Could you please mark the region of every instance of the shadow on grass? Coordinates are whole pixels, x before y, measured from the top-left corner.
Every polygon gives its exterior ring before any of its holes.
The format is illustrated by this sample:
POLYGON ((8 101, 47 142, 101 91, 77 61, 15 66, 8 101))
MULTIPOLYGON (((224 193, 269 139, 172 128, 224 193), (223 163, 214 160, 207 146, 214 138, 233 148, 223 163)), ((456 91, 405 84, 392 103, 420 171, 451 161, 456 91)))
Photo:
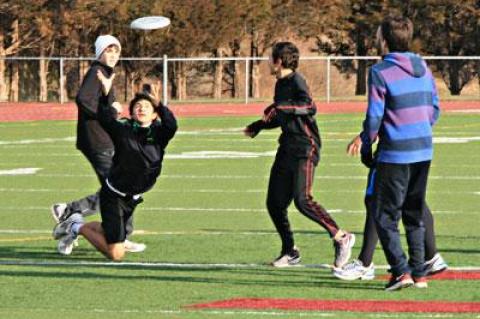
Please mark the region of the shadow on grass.
MULTIPOLYGON (((329 275, 319 275, 301 280, 288 280, 283 277, 276 280, 262 278, 261 275, 248 274, 248 278, 228 278, 225 273, 219 274, 219 270, 202 270, 203 274, 199 274, 195 276, 185 274, 184 276, 154 274, 142 272, 133 273, 128 269, 121 268, 123 271, 117 270, 115 274, 111 272, 107 273, 78 271, 47 271, 43 270, 37 271, 0 270, 0 276, 4 276, 30 278, 45 278, 85 280, 112 280, 131 281, 133 285, 136 280, 140 284, 146 280, 172 282, 178 282, 198 284, 213 284, 239 286, 258 286, 296 289, 302 288, 358 289, 363 290, 376 290, 383 289, 383 284, 380 282, 347 282, 338 280, 329 275), (212 276, 213 272, 219 276, 212 276)), ((240 276, 245 275, 242 271, 237 271, 235 275, 240 276)))

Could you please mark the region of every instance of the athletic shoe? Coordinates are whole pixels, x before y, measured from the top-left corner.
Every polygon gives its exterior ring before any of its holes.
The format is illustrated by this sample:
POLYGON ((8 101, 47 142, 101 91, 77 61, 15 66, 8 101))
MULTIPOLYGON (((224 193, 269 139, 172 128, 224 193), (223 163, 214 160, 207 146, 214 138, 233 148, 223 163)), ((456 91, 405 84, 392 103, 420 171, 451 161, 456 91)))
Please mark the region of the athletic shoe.
POLYGON ((272 267, 283 268, 293 266, 299 264, 301 260, 300 254, 298 248, 294 247, 292 251, 290 253, 282 254, 271 263, 272 267))
POLYGON ((57 245, 57 250, 60 254, 65 255, 70 255, 77 240, 73 234, 70 233, 60 238, 57 245))
POLYGON ((372 262, 369 267, 364 267, 363 263, 359 260, 353 260, 353 261, 345 265, 341 268, 333 268, 333 275, 338 278, 344 280, 355 280, 359 279, 364 280, 370 280, 374 279, 375 275, 375 270, 372 262))
POLYGON ((62 215, 64 215, 67 207, 67 204, 65 203, 57 203, 51 206, 51 212, 52 216, 56 223, 59 223, 61 220, 62 215))
POLYGON ((428 286, 427 280, 425 276, 419 277, 415 277, 414 275, 413 279, 414 283, 414 287, 419 288, 427 288, 428 286))
POLYGON ((448 268, 448 265, 438 252, 431 260, 425 262, 424 264, 426 272, 426 276, 430 276, 444 271, 448 268))
POLYGON ((335 254, 334 267, 336 268, 340 268, 347 263, 349 259, 351 256, 352 247, 354 246, 355 240, 355 235, 350 233, 346 233, 339 241, 334 240, 335 254))
POLYGON ((59 239, 63 237, 68 234, 71 234, 71 228, 74 223, 83 223, 83 219, 81 215, 77 213, 76 214, 72 214, 69 218, 64 221, 61 222, 56 225, 55 226, 53 230, 52 235, 55 239, 59 239))
POLYGON ((142 243, 137 243, 129 240, 125 240, 124 243, 125 250, 126 252, 135 253, 142 252, 146 249, 146 245, 142 243))
POLYGON ((404 273, 397 277, 396 277, 392 275, 389 281, 385 287, 385 291, 390 291, 399 290, 403 288, 409 287, 413 285, 414 285, 414 281, 409 273, 404 273))

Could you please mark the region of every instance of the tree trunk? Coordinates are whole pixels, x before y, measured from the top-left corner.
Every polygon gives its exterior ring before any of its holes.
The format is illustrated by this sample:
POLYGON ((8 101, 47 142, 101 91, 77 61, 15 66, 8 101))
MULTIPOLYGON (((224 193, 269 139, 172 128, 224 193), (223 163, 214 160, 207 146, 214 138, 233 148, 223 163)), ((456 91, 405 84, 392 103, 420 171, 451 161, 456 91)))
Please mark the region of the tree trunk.
POLYGON ((448 87, 451 94, 452 95, 460 95, 463 86, 460 82, 460 68, 461 66, 460 61, 450 60, 452 61, 448 61, 449 86, 448 87))
MULTIPOLYGON (((222 97, 222 92, 223 72, 223 61, 217 61, 215 64, 214 77, 213 94, 213 98, 216 99, 221 99, 222 97)), ((222 48, 220 48, 215 51, 215 56, 221 58, 222 56, 222 48)))
MULTIPOLYGON (((358 60, 358 64, 356 74, 356 82, 355 95, 366 95, 366 90, 367 82, 366 84, 367 60, 358 60)), ((367 50, 364 36, 360 31, 357 35, 356 47, 356 51, 358 56, 363 56, 367 55, 367 50)))
MULTIPOLYGON (((240 96, 240 85, 242 82, 242 80, 240 72, 240 62, 233 60, 232 62, 233 66, 232 87, 232 97, 235 98, 239 98, 240 96)), ((232 56, 237 58, 240 54, 240 44, 236 39, 233 44, 232 51, 232 56)), ((246 87, 245 90, 247 89, 246 87)))
POLYGON ((175 79, 177 88, 176 95, 176 99, 180 101, 185 100, 187 96, 186 91, 186 65, 180 61, 179 60, 176 64, 176 70, 175 79))
MULTIPOLYGON (((6 79, 6 60, 2 59, 0 59, 0 101, 3 102, 8 100, 8 91, 6 79)), ((0 30, 0 57, 5 57, 4 36, 3 32, 4 31, 0 30)))
POLYGON ((13 61, 11 65, 11 71, 10 98, 9 100, 13 102, 18 102, 19 100, 19 66, 17 61, 13 61))
MULTIPOLYGON (((48 72, 48 60, 46 59, 43 59, 39 60, 39 81, 40 79, 39 88, 39 101, 42 102, 47 102, 48 100, 48 84, 47 80, 48 72)), ((45 50, 41 49, 41 57, 44 57, 44 51, 45 50)))
MULTIPOLYGON (((260 71, 259 62, 255 61, 251 61, 250 66, 250 71, 249 78, 250 76, 249 96, 253 98, 260 98, 260 71)), ((251 57, 258 57, 258 31, 253 31, 251 35, 252 36, 251 43, 251 57)))

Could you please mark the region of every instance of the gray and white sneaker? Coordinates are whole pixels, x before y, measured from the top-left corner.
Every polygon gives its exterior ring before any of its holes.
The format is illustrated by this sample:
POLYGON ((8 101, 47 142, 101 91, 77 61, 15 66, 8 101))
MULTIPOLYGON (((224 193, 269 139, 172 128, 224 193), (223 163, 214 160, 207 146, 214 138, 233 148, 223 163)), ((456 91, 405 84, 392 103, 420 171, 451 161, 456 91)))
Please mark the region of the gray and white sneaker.
POLYGON ((282 268, 294 266, 299 264, 301 260, 300 254, 298 248, 294 247, 291 253, 282 254, 274 260, 271 264, 274 267, 278 268, 282 268))
POLYGON ((71 234, 71 228, 74 223, 83 223, 83 218, 80 214, 76 213, 77 214, 72 214, 69 218, 64 221, 61 222, 56 225, 55 226, 53 230, 52 235, 55 239, 59 239, 65 236, 66 235, 71 234))
POLYGON ((59 223, 61 220, 62 215, 64 215, 67 207, 67 204, 65 203, 57 203, 51 206, 51 212, 52 216, 56 223, 59 223))
POLYGON ((345 265, 341 268, 333 268, 333 275, 338 278, 344 280, 355 280, 359 279, 364 280, 373 280, 375 276, 375 270, 372 262, 369 267, 364 267, 362 261, 358 260, 353 260, 353 261, 345 265))
POLYGON ((66 235, 60 238, 57 245, 57 250, 60 254, 65 255, 70 255, 72 252, 73 248, 76 242, 78 247, 78 240, 75 236, 74 234, 70 233, 66 235))
POLYGON ((124 242, 125 252, 134 253, 142 252, 146 249, 146 245, 142 243, 137 243, 129 240, 125 240, 124 242))
POLYGON ((334 267, 336 268, 340 268, 347 263, 350 257, 351 257, 352 247, 354 246, 355 242, 355 235, 350 233, 345 233, 345 235, 339 240, 338 241, 334 240, 335 254, 334 267))
POLYGON ((431 260, 427 261, 424 263, 426 272, 425 276, 429 276, 445 271, 448 267, 448 265, 439 253, 437 253, 431 260))

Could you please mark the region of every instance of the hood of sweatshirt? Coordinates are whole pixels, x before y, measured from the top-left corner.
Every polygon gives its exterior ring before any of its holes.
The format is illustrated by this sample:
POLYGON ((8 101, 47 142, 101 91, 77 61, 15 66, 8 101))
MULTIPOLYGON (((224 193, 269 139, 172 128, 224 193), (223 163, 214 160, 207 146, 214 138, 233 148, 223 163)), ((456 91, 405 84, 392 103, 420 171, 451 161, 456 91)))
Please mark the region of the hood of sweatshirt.
POLYGON ((410 52, 394 52, 388 54, 383 57, 383 60, 395 64, 407 73, 414 77, 421 77, 425 75, 426 71, 426 64, 424 60, 418 55, 410 52))

